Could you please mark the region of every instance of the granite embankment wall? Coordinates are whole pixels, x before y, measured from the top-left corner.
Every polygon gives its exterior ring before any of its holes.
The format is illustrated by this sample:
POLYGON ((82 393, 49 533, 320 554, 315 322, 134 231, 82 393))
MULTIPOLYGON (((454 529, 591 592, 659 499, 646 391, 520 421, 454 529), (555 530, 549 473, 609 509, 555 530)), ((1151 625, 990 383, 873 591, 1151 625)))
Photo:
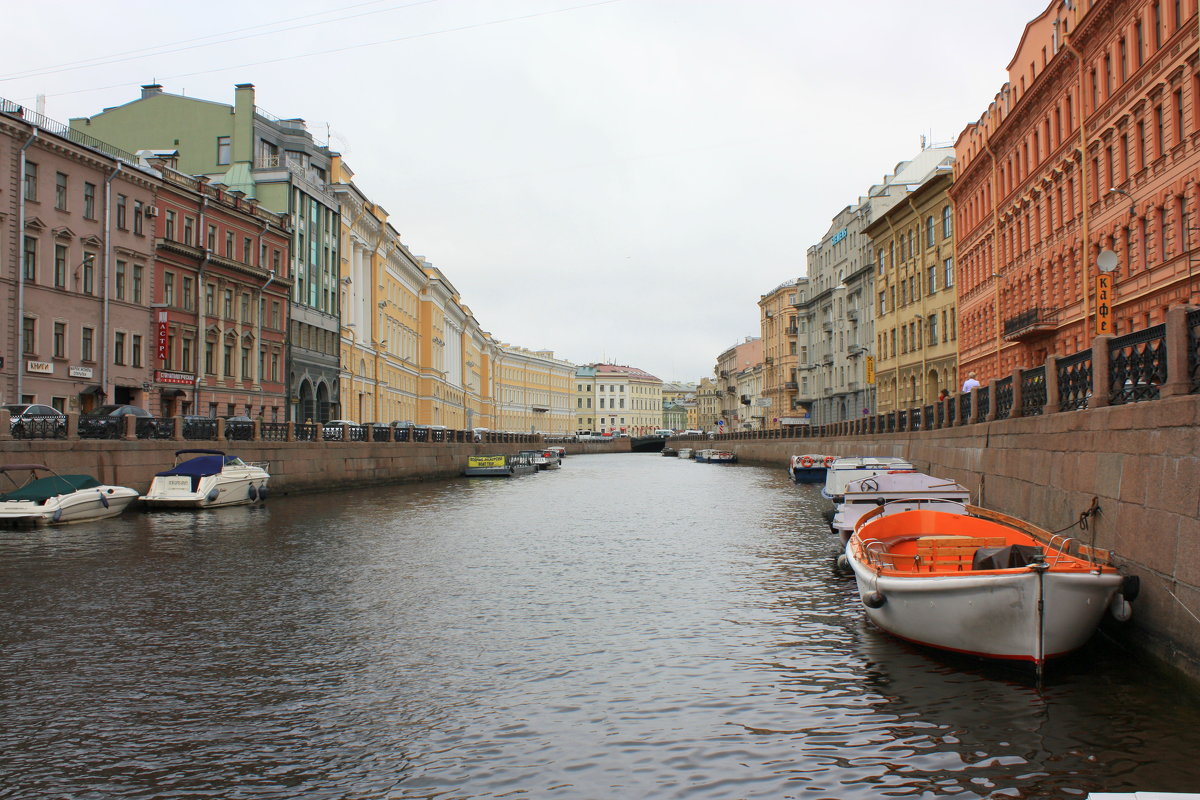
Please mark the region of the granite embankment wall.
POLYGON ((1077 526, 1067 534, 1115 551, 1129 573, 1141 576, 1141 594, 1134 604, 1134 618, 1116 633, 1200 679, 1200 394, 1139 403, 997 421, 918 432, 796 440, 755 440, 722 442, 721 447, 736 451, 741 461, 785 468, 791 455, 814 453, 897 456, 910 460, 917 469, 957 480, 971 490, 978 504, 1028 520, 1052 531, 1068 527, 1096 500, 1101 510, 1082 532, 1077 526))
MULTIPOLYGON (((171 467, 177 448, 217 448, 248 461, 270 461, 271 489, 274 496, 291 492, 324 491, 356 486, 440 479, 462 475, 469 455, 507 453, 538 447, 527 443, 320 442, 182 442, 159 440, 8 440, 0 441, 0 464, 41 463, 61 473, 85 473, 105 482, 146 491, 155 473, 171 467)), ((629 451, 629 439, 611 443, 566 443, 568 454, 629 451)))

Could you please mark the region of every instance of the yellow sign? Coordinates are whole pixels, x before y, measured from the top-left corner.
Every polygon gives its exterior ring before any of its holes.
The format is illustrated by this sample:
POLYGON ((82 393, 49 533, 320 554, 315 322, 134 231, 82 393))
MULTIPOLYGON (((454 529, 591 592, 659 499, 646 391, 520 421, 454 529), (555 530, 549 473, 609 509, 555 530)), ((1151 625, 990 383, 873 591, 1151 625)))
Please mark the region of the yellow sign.
POLYGON ((506 457, 503 455, 495 455, 491 456, 468 456, 468 467, 474 468, 487 467, 502 467, 506 466, 506 457))
POLYGON ((866 374, 865 379, 866 383, 871 384, 875 384, 875 365, 873 356, 867 356, 865 360, 865 370, 866 374))
POLYGON ((1112 333, 1112 279, 1110 274, 1106 273, 1096 275, 1096 320, 1095 331, 1096 335, 1107 335, 1112 333))

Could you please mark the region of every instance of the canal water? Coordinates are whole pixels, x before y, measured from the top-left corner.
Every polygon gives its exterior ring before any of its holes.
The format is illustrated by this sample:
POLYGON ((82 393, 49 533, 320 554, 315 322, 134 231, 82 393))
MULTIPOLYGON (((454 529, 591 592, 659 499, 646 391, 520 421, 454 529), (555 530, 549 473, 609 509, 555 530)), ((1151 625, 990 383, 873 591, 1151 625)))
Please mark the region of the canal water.
POLYGON ((134 513, 107 523, 0 533, 0 798, 761 798, 1071 798, 1102 790, 1200 791, 1200 703, 1195 689, 1101 636, 1076 657, 1053 665, 1040 689, 1027 674, 945 657, 898 642, 865 624, 851 581, 832 570, 834 549, 816 487, 793 487, 780 467, 706 465, 648 454, 570 456, 559 471, 512 479, 472 479, 273 498, 267 506, 200 513, 134 513))

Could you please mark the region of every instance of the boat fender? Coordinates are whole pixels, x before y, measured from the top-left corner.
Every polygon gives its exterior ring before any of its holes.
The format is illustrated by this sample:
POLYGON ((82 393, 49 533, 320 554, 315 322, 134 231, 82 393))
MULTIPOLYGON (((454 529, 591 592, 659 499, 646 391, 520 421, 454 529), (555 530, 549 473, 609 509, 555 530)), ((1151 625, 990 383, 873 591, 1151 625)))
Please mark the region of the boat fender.
POLYGON ((1136 575, 1128 575, 1123 578, 1119 590, 1124 599, 1131 602, 1137 599, 1140 593, 1140 577, 1136 575))
POLYGON ((812 458, 808 456, 803 456, 800 460, 800 466, 806 468, 812 467, 814 462, 812 458))
POLYGON ((861 600, 866 607, 873 609, 881 608, 886 602, 886 598, 881 592, 875 591, 862 595, 861 600))
POLYGON ((835 456, 826 456, 823 463, 826 468, 831 468, 835 460, 835 456))
POLYGON ((258 493, 255 486, 252 483, 248 485, 248 498, 252 501, 256 501, 258 493))
POLYGON ((1118 593, 1113 597, 1109 607, 1110 612, 1115 619, 1121 622, 1127 622, 1132 616, 1132 607, 1130 602, 1122 595, 1118 593))
POLYGON ((266 485, 258 487, 258 497, 260 501, 266 501, 268 494, 268 489, 266 485))
POLYGON ((101 491, 99 495, 101 504, 106 508, 110 508, 110 504, 108 498, 101 491))
POLYGON ((837 556, 835 564, 837 569, 841 572, 846 573, 850 571, 849 559, 845 553, 842 553, 837 556))
POLYGON ((206 498, 207 502, 215 502, 218 497, 220 493, 219 488, 214 487, 207 495, 206 498))
POLYGON ((56 523, 61 520, 62 512, 61 508, 56 508, 53 513, 52 517, 52 521, 56 523))

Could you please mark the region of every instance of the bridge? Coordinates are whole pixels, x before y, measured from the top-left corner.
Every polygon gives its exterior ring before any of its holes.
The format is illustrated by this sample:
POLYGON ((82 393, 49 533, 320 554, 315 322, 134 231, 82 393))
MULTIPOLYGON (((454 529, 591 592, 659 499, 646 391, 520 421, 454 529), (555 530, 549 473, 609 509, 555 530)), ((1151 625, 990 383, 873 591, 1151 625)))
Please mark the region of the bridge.
POLYGON ((667 440, 658 436, 650 436, 646 437, 631 437, 631 450, 634 452, 661 452, 663 449, 667 440))

